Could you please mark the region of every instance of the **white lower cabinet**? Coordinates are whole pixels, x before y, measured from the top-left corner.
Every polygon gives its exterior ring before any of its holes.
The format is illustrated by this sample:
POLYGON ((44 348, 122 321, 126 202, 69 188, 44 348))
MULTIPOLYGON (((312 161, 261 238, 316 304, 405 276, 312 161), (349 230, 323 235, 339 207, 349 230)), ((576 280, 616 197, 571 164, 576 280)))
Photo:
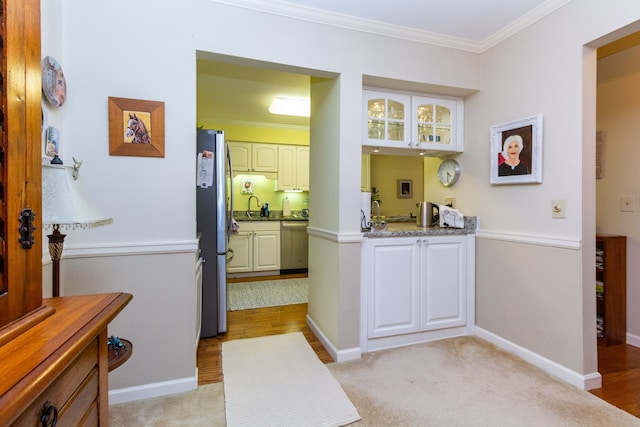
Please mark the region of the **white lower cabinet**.
POLYGON ((239 224, 239 233, 232 235, 229 246, 233 251, 233 258, 227 265, 227 272, 236 273, 280 270, 280 225, 279 221, 241 221, 239 224))
POLYGON ((469 291, 473 292, 473 282, 474 261, 469 259, 469 251, 474 256, 475 247, 473 238, 466 235, 430 236, 376 238, 366 238, 363 247, 363 296, 362 341, 366 350, 381 348, 464 334, 469 323, 469 291))

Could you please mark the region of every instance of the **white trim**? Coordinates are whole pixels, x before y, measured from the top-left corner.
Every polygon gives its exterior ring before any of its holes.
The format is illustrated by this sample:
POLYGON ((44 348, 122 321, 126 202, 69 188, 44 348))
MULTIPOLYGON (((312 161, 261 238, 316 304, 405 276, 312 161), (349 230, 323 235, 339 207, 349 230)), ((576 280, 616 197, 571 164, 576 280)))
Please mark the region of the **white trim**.
POLYGON ((555 11, 569 2, 571 0, 548 0, 521 17, 517 20, 509 24, 497 32, 486 39, 481 43, 481 47, 478 53, 482 53, 496 46, 513 35, 555 11))
MULTIPOLYGON (((76 258, 117 256, 140 255, 174 254, 177 253, 197 253, 199 248, 199 243, 197 239, 192 240, 178 241, 142 242, 131 242, 114 245, 110 244, 76 245, 65 245, 62 257, 67 259, 76 258)), ((50 257, 48 251, 43 252, 43 264, 50 262, 50 257)))
POLYGON ((213 2, 275 15, 362 32, 429 44, 477 53, 482 53, 551 13, 568 2, 570 0, 548 0, 522 17, 506 26, 483 41, 479 41, 451 36, 372 20, 286 2, 278 0, 208 0, 213 2))
POLYGON ((331 231, 326 230, 313 227, 307 227, 307 234, 310 236, 318 237, 322 239, 331 241, 339 243, 361 243, 364 238, 362 232, 354 233, 338 233, 331 231))
POLYGON ((161 382, 147 384, 113 390, 109 390, 109 405, 114 404, 123 403, 145 399, 189 391, 197 389, 198 385, 197 369, 195 376, 161 382))
POLYGON ((640 349, 640 336, 634 334, 628 333, 626 335, 626 344, 631 345, 635 347, 639 347, 640 349))
POLYGON ((458 337, 472 335, 469 331, 466 326, 458 326, 449 328, 426 331, 421 331, 412 333, 393 335, 384 337, 367 339, 363 346, 363 352, 371 352, 393 348, 408 346, 427 342, 436 341, 458 337))
POLYGON ((307 314, 306 318, 308 326, 334 360, 337 362, 343 362, 351 360, 355 360, 361 358, 361 351, 359 347, 355 347, 343 350, 338 350, 324 334, 311 317, 307 314))
POLYGON ((602 383, 602 378, 599 372, 595 372, 583 375, 542 356, 516 344, 477 326, 476 327, 476 336, 490 342, 499 347, 522 358, 523 359, 546 372, 574 386, 584 390, 588 390, 601 387, 602 383))
POLYGON ((580 250, 582 245, 581 243, 581 239, 561 239, 556 237, 546 236, 541 236, 517 233, 509 233, 493 231, 476 230, 476 234, 477 238, 512 242, 554 247, 567 249, 580 250))

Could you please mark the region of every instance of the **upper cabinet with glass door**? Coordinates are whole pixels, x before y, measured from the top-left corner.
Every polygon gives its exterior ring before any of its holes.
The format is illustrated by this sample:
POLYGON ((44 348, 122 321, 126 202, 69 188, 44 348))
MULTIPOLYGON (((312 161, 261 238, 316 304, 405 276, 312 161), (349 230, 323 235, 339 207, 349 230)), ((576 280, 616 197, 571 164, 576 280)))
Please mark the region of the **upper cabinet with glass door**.
POLYGON ((364 144, 377 147, 401 148, 405 148, 409 147, 411 135, 410 120, 411 99, 410 95, 364 90, 363 95, 364 109, 366 116, 364 134, 364 144))
MULTIPOLYGON (((396 150, 384 150, 384 148, 407 150, 414 150, 418 153, 423 154, 428 153, 437 154, 463 152, 463 100, 454 98, 443 98, 378 91, 363 90, 363 95, 366 118, 363 145, 376 148, 381 148, 380 152, 400 153, 396 150)), ((372 152, 370 148, 364 152, 372 152)))
POLYGON ((463 152, 462 123, 462 100, 412 96, 412 146, 421 149, 434 151, 463 152))

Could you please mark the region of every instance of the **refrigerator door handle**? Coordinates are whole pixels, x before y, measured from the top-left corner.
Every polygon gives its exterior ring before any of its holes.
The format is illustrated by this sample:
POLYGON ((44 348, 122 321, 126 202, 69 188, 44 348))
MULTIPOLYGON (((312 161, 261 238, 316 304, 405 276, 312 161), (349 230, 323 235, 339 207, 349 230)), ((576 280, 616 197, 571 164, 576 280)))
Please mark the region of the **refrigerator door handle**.
POLYGON ((233 174, 231 158, 230 149, 227 143, 226 150, 226 154, 227 160, 230 179, 230 198, 229 217, 227 220, 227 231, 226 229, 227 237, 227 243, 230 243, 230 238, 231 238, 233 222, 234 212, 234 203, 233 174))

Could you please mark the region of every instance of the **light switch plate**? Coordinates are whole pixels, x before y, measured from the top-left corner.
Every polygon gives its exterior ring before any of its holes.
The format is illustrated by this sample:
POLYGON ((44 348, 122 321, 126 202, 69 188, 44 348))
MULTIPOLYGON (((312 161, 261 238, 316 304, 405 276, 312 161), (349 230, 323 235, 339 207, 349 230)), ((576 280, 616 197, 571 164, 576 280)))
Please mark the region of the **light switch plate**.
POLYGON ((623 212, 634 212, 635 210, 635 197, 632 195, 622 195, 620 198, 620 211, 623 212))

